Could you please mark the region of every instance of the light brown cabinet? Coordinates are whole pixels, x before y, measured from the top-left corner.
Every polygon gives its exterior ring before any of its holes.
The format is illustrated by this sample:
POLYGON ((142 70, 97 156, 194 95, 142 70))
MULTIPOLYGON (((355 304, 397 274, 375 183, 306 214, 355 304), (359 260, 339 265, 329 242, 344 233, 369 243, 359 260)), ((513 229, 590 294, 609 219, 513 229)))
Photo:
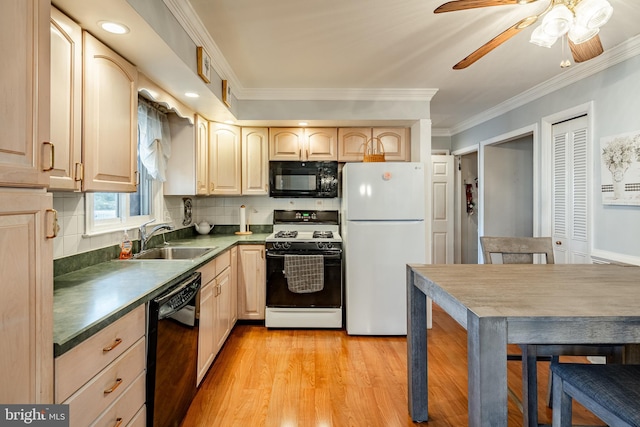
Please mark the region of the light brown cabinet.
POLYGON ((268 128, 242 128, 242 195, 268 195, 268 163, 269 159, 268 148, 268 128))
POLYGON ((199 310, 200 316, 198 344, 197 383, 199 384, 203 379, 220 349, 229 335, 235 323, 233 304, 236 298, 235 296, 236 290, 233 285, 232 258, 232 252, 229 250, 219 255, 200 269, 203 284, 201 289, 199 310))
POLYGON ((137 106, 138 100, 137 83, 138 73, 136 67, 88 33, 84 31, 83 36, 84 65, 83 82, 84 91, 83 106, 83 154, 84 174, 83 191, 135 192, 137 180, 137 106))
MULTIPOLYGON (((338 128, 338 161, 343 162, 355 162, 363 160, 365 146, 369 141, 369 144, 378 142, 377 137, 383 146, 386 161, 410 161, 410 129, 406 128, 338 128)), ((381 150, 377 146, 376 150, 381 150)))
POLYGON ((196 163, 196 195, 209 195, 209 126, 208 121, 201 116, 197 115, 195 117, 196 139, 196 155, 195 159, 196 163))
POLYGON ((0 197, 0 240, 3 244, 3 254, 0 260, 0 342, 4 343, 0 355, 0 401, 4 404, 53 403, 53 246, 51 238, 55 236, 55 213, 52 209, 52 196, 43 190, 49 183, 49 171, 53 158, 53 147, 49 142, 49 102, 50 2, 46 0, 7 0, 2 2, 2 12, 0 16, 0 94, 0 130, 0 197), (3 187, 33 187, 38 189, 5 188, 3 187))
POLYGON ((300 161, 326 161, 337 160, 338 136, 336 128, 269 128, 269 160, 300 161))
POLYGON ((52 234, 52 196, 41 190, 0 189, 0 241, 4 244, 3 255, 0 259, 0 311, 2 318, 0 325, 0 340, 3 344, 3 349, 0 353, 0 377, 2 381, 0 388, 0 400, 3 404, 48 403, 53 402, 53 293, 52 240, 46 237, 52 234))
POLYGON ((0 16, 0 58, 0 92, 2 96, 0 100, 0 157, 0 185, 5 186, 36 187, 46 187, 49 183, 49 171, 52 165, 54 148, 49 141, 49 73, 50 31, 49 27, 50 3, 46 0, 7 0, 2 2, 2 12, 0 16))
POLYGON ((240 128, 236 126, 223 124, 214 122, 209 122, 209 143, 208 147, 209 151, 208 155, 209 169, 209 195, 237 195, 241 194, 241 158, 240 154, 241 148, 241 135, 240 128))
POLYGON ((260 320, 264 320, 265 316, 266 292, 266 280, 265 273, 266 265, 264 245, 240 245, 238 248, 239 253, 238 258, 238 319, 260 320))
POLYGON ((55 402, 69 404, 70 426, 87 426, 98 420, 97 425, 104 425, 108 422, 115 426, 115 419, 121 418, 125 426, 145 404, 145 367, 146 363, 145 316, 145 305, 135 309, 68 352, 55 359, 55 379, 56 391, 55 402))
POLYGON ((50 139, 55 147, 55 156, 50 177, 50 189, 59 190, 80 191, 82 174, 82 32, 81 27, 57 9, 52 6, 51 11, 51 57, 56 59, 51 61, 50 72, 51 78, 50 139))

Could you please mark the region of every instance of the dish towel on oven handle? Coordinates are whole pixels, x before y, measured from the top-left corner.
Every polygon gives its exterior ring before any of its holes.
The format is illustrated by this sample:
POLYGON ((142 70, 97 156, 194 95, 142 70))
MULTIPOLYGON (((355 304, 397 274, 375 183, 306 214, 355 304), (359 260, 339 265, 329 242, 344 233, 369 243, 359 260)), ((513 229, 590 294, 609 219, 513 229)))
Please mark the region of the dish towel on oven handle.
POLYGON ((324 287, 324 259, 323 255, 284 255, 284 273, 287 280, 288 289, 292 292, 297 293, 310 293, 322 291, 324 287))

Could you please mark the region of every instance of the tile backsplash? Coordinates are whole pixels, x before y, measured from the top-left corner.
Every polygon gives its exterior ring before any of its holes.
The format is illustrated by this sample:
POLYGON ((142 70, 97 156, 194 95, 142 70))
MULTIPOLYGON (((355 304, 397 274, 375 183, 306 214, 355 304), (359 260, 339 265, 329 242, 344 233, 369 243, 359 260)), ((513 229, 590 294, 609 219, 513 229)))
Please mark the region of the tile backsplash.
MULTIPOLYGON (((193 222, 207 221, 211 224, 226 225, 239 225, 240 206, 245 205, 247 221, 248 225, 273 224, 273 209, 302 209, 335 210, 340 209, 340 199, 300 199, 296 198, 288 199, 278 199, 265 196, 213 197, 197 197, 189 196, 192 201, 192 218, 193 222)), ((60 230, 58 236, 54 241, 54 259, 60 258, 120 244, 122 237, 123 230, 102 234, 89 236, 85 234, 85 193, 76 193, 54 192, 53 197, 54 208, 58 211, 60 230)), ((175 228, 183 228, 183 198, 179 196, 169 196, 164 198, 165 205, 163 222, 172 224, 175 228)), ((136 230, 129 232, 131 240, 138 240, 138 234, 136 230)))

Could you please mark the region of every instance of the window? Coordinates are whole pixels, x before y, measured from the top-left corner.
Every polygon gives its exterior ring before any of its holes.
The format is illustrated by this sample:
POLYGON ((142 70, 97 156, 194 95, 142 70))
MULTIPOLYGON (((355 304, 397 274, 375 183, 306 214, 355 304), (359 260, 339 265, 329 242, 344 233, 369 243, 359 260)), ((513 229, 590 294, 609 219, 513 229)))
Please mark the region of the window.
POLYGON ((136 193, 95 193, 86 195, 86 226, 87 234, 97 234, 119 230, 124 230, 138 227, 149 220, 162 218, 163 206, 161 181, 164 181, 164 168, 170 152, 170 140, 166 115, 146 101, 139 99, 138 118, 138 163, 137 167, 139 181, 136 193), (143 161, 143 156, 147 161, 143 161))

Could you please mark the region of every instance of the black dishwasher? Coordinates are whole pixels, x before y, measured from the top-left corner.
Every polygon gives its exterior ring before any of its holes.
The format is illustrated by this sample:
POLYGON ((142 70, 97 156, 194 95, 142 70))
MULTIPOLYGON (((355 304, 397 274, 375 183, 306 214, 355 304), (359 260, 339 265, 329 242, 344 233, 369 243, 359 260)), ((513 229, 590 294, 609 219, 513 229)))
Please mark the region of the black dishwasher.
POLYGON ((198 306, 201 283, 201 274, 196 272, 149 303, 148 324, 147 377, 146 391, 147 427, 178 427, 185 415, 197 391, 198 306))

